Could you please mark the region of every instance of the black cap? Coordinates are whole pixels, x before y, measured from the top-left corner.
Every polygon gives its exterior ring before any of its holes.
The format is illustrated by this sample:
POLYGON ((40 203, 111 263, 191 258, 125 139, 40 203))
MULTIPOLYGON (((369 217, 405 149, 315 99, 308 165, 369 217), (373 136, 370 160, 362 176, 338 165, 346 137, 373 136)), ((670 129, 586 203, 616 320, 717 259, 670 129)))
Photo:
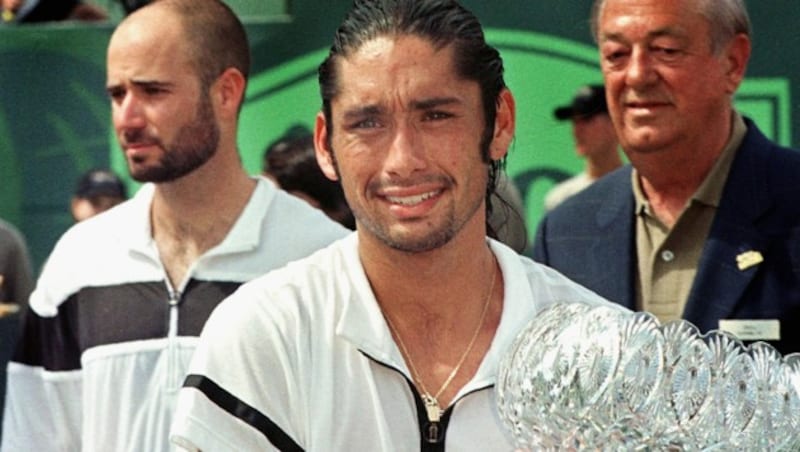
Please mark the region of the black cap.
POLYGON ((74 194, 76 198, 90 199, 105 196, 127 199, 127 194, 125 186, 122 180, 114 173, 110 171, 101 169, 95 169, 84 173, 78 181, 74 194))
POLYGON ((565 120, 577 117, 586 117, 601 113, 607 113, 608 111, 605 95, 605 90, 603 85, 587 85, 580 88, 576 93, 570 105, 562 106, 555 109, 553 113, 558 120, 565 120))

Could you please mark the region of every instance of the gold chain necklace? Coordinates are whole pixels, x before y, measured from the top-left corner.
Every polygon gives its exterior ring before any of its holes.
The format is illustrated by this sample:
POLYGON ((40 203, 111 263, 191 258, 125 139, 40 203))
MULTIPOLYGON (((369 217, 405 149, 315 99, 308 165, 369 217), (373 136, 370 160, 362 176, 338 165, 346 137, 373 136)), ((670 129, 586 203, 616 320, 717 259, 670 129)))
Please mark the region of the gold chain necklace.
POLYGON ((397 339, 398 344, 406 358, 412 374, 412 376, 423 393, 422 397, 426 410, 428 418, 430 422, 439 422, 442 411, 438 399, 446 389, 457 374, 473 347, 482 328, 493 294, 497 271, 492 258, 493 271, 492 272, 492 280, 489 289, 478 324, 466 348, 462 354, 456 365, 436 393, 433 395, 428 391, 397 329, 387 315, 384 316, 391 331, 397 339))

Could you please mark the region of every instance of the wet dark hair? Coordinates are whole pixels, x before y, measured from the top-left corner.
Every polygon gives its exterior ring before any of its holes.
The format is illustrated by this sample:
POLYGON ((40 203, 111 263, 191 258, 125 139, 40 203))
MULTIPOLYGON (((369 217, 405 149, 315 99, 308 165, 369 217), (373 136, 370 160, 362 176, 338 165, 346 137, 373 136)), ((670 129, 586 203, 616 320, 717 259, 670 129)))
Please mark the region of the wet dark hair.
MULTIPOLYGON (((506 86, 503 76, 504 68, 499 52, 486 42, 481 24, 472 13, 453 0, 355 0, 351 9, 336 32, 329 54, 319 68, 319 81, 323 113, 325 117, 329 144, 332 136, 332 122, 331 103, 338 93, 339 86, 337 61, 356 51, 365 43, 381 36, 397 37, 405 35, 413 35, 427 40, 438 49, 453 45, 457 75, 464 79, 479 83, 485 124, 481 140, 481 152, 484 162, 489 163, 489 178, 486 190, 486 201, 487 217, 491 214, 490 196, 495 190, 497 174, 505 166, 505 159, 491 161, 489 148, 494 132, 494 125, 500 94, 506 86)), ((492 238, 496 235, 487 222, 487 232, 492 238)))

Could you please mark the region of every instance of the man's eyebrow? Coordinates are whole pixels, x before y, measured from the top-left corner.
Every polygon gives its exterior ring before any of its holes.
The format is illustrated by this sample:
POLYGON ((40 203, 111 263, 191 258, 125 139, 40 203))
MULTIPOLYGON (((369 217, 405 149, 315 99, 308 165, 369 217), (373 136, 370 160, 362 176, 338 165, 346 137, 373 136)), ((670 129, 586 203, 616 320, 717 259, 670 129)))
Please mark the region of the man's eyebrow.
POLYGON ((442 106, 457 104, 461 103, 460 99, 455 97, 437 97, 415 101, 411 103, 412 108, 418 110, 426 110, 442 106))
MULTIPOLYGON (((411 108, 414 110, 427 110, 446 105, 460 104, 462 101, 456 97, 435 97, 426 99, 411 101, 411 108)), ((343 114, 344 120, 353 120, 373 116, 377 116, 385 113, 385 108, 376 104, 356 107, 346 110, 343 114)))
MULTIPOLYGON (((140 80, 131 80, 130 83, 135 86, 143 88, 167 88, 173 86, 173 83, 164 81, 153 80, 147 79, 142 79, 140 80)), ((125 85, 125 82, 117 82, 108 84, 106 89, 109 90, 116 89, 125 85)))
POLYGON ((345 120, 351 120, 358 119, 366 117, 379 115, 385 110, 377 105, 368 105, 364 106, 356 107, 349 109, 344 112, 343 116, 345 120))
POLYGON ((146 79, 140 80, 131 80, 131 83, 136 86, 143 87, 169 87, 173 86, 173 83, 165 81, 152 80, 146 79))

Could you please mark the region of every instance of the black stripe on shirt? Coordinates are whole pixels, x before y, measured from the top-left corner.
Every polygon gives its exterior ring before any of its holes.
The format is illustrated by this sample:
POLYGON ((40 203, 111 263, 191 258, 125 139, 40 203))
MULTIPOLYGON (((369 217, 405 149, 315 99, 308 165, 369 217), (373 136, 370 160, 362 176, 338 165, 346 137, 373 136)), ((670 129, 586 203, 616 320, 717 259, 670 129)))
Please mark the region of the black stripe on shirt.
POLYGON ((62 310, 54 317, 41 317, 30 308, 25 311, 23 326, 12 361, 33 366, 40 366, 49 370, 58 371, 74 370, 80 368, 80 354, 77 324, 74 320, 74 310, 70 309, 62 310))
POLYGON ((287 434, 264 414, 234 396, 207 377, 195 374, 191 374, 186 377, 183 386, 197 389, 201 392, 210 400, 226 412, 251 426, 263 434, 269 442, 283 452, 303 452, 302 448, 287 434))
MULTIPOLYGON (((97 346, 143 340, 164 338, 168 335, 169 321, 169 295, 165 281, 152 281, 83 288, 71 296, 59 306, 55 317, 41 317, 29 308, 13 360, 30 366, 40 366, 53 371, 77 370, 81 368, 80 357, 86 350, 97 346)), ((198 281, 190 280, 180 298, 178 321, 178 336, 198 336, 211 312, 220 302, 240 286, 241 282, 198 281)))

